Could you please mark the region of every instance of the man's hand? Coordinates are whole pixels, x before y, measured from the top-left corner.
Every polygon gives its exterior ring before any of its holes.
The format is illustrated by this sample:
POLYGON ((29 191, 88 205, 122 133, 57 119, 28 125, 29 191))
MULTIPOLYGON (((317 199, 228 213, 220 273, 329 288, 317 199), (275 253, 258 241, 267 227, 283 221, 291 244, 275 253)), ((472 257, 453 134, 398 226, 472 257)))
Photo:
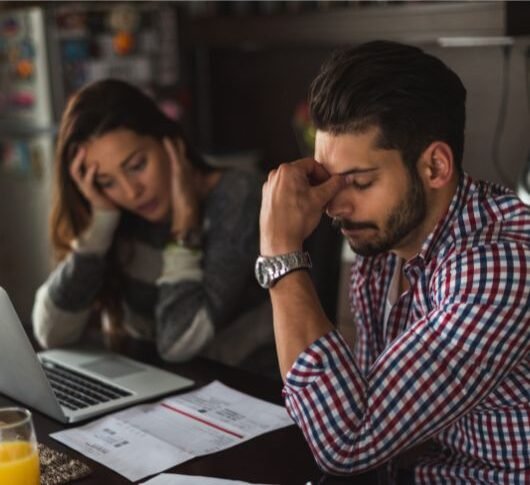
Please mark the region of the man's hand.
POLYGON ((260 219, 260 254, 268 256, 287 253, 301 249, 303 242, 314 230, 318 224, 327 204, 345 185, 344 175, 330 175, 321 164, 310 158, 306 158, 280 165, 277 169, 270 171, 267 182, 263 185, 260 219))

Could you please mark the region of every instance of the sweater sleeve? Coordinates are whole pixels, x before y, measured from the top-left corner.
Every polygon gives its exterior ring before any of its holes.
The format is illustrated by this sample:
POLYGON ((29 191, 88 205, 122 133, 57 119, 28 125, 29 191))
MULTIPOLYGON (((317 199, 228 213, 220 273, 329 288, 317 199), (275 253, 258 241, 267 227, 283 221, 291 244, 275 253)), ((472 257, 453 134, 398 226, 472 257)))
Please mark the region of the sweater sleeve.
POLYGON ((195 251, 183 248, 170 247, 165 249, 162 274, 159 280, 159 298, 156 310, 157 344, 160 355, 166 360, 179 361, 191 358, 203 349, 213 338, 217 330, 224 327, 236 317, 243 304, 241 297, 252 278, 253 263, 258 251, 258 221, 260 202, 260 181, 257 176, 240 172, 231 172, 224 175, 223 184, 209 200, 205 209, 205 219, 207 224, 205 245, 202 251, 195 251))
POLYGON ((35 337, 41 346, 45 348, 59 346, 75 342, 79 339, 85 327, 95 300, 102 285, 105 265, 104 257, 112 241, 112 236, 119 220, 119 212, 113 211, 102 211, 94 213, 93 225, 79 238, 72 243, 73 250, 55 269, 50 275, 45 283, 37 290, 32 313, 33 328, 35 337))

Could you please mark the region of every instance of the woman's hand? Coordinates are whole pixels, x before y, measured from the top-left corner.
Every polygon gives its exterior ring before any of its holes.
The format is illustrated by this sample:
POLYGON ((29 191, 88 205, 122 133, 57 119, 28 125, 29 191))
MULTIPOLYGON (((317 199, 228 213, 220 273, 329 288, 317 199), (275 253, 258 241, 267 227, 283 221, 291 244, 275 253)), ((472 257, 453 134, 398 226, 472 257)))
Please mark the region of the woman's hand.
POLYGON ((93 209, 106 210, 117 210, 116 205, 111 202, 100 190, 95 183, 95 178, 98 168, 97 164, 93 164, 87 167, 85 158, 86 154, 86 150, 84 147, 80 147, 77 151, 76 155, 70 166, 70 174, 83 196, 88 200, 93 209))
POLYGON ((193 168, 186 155, 184 142, 180 140, 173 141, 168 138, 164 138, 163 143, 169 158, 172 198, 171 229, 172 235, 177 239, 182 239, 186 237, 190 231, 200 227, 200 211, 199 196, 196 188, 193 168))

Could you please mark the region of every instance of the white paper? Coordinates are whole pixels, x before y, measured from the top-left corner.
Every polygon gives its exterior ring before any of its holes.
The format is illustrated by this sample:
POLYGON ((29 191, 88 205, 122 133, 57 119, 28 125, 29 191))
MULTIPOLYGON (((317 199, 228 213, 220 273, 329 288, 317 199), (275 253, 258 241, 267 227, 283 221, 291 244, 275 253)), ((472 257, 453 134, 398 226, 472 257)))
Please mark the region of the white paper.
POLYGON ((55 439, 124 476, 131 481, 136 481, 199 456, 219 451, 244 442, 261 434, 294 424, 283 407, 243 394, 216 381, 200 389, 168 398, 157 403, 137 406, 108 416, 81 427, 61 431, 50 435, 55 439))
MULTIPOLYGON (((200 476, 195 476, 176 474, 161 474, 156 477, 142 484, 143 485, 246 485, 250 483, 236 480, 232 480, 200 476)), ((252 484, 256 485, 260 484, 252 484)))

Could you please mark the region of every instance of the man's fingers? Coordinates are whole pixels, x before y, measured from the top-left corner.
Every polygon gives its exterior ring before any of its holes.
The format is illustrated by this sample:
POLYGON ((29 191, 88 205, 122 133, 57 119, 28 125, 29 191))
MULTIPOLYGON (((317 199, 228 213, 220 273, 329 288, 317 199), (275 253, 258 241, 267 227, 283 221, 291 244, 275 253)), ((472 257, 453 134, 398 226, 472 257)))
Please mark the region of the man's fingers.
POLYGON ((299 159, 288 164, 292 166, 296 167, 304 171, 305 174, 309 176, 309 175, 313 174, 316 169, 317 169, 316 165, 320 165, 312 158, 306 157, 308 158, 299 159))
POLYGON ((326 181, 318 185, 312 187, 311 191, 312 197, 314 197, 317 203, 324 209, 328 203, 341 189, 345 187, 346 183, 346 177, 343 175, 334 175, 329 177, 326 181))
POLYGON ((294 174, 302 175, 302 178, 306 180, 306 186, 309 191, 307 195, 315 200, 320 207, 324 208, 327 204, 347 183, 345 175, 332 175, 320 164, 311 158, 295 160, 294 162, 281 164, 278 168, 269 172, 267 181, 263 188, 265 193, 267 186, 283 178, 295 180, 301 180, 294 174))
POLYGON ((267 178, 267 182, 271 182, 276 175, 277 169, 273 169, 269 171, 267 178))
POLYGON ((315 161, 314 168, 313 166, 313 171, 310 175, 310 183, 313 185, 319 185, 323 183, 328 180, 332 175, 326 170, 322 164, 315 161))
POLYGON ((327 171, 323 165, 312 158, 303 158, 305 159, 300 159, 293 162, 290 165, 297 167, 303 170, 309 181, 310 185, 319 185, 328 180, 332 175, 327 171))

